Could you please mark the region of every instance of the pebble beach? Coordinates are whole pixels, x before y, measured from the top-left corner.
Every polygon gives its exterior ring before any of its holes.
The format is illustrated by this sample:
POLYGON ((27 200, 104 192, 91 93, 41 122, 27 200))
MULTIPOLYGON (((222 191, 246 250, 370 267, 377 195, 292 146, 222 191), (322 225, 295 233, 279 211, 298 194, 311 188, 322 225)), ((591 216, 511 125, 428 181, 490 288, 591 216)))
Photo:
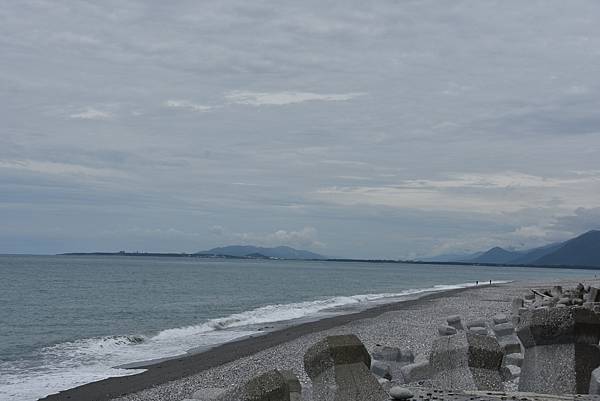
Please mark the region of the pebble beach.
MULTIPOLYGON (((117 398, 113 401, 178 401, 188 398, 195 392, 207 387, 226 387, 238 385, 261 373, 274 368, 293 371, 303 383, 310 381, 303 370, 303 355, 310 346, 325 336, 351 333, 357 335, 370 352, 378 344, 409 348, 414 352, 416 361, 426 359, 432 342, 437 336, 437 327, 450 315, 461 315, 464 320, 489 319, 494 315, 500 313, 510 314, 512 298, 523 294, 533 287, 546 287, 554 285, 573 286, 580 282, 571 280, 558 280, 549 282, 517 282, 495 285, 484 285, 460 291, 449 291, 405 304, 398 303, 395 309, 373 317, 357 319, 342 325, 306 334, 294 339, 218 366, 208 369, 196 374, 147 388, 141 391, 117 398)), ((600 280, 586 280, 586 284, 599 285, 600 280)))

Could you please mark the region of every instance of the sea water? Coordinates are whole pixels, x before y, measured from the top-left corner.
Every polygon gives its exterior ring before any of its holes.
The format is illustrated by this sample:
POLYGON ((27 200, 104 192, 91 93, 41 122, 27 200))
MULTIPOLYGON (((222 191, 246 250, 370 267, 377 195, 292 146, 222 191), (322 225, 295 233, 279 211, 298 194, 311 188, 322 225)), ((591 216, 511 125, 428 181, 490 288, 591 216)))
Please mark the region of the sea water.
POLYGON ((184 354, 191 350, 218 344, 262 331, 282 322, 293 322, 364 309, 375 304, 400 300, 426 292, 463 287, 479 282, 535 279, 540 280, 568 277, 594 277, 594 271, 582 270, 347 262, 213 259, 182 257, 84 256, 0 256, 0 400, 27 401, 79 385, 109 377, 136 373, 141 370, 116 368, 120 365, 184 354))

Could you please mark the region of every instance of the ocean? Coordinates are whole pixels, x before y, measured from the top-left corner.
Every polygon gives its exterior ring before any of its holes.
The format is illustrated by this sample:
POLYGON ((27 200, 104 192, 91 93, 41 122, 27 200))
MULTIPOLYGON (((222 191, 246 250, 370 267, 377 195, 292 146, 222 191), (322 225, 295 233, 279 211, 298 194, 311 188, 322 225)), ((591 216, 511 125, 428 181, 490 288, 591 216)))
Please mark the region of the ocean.
POLYGON ((405 299, 428 292, 474 285, 476 279, 481 283, 533 279, 540 280, 569 277, 593 277, 596 272, 589 270, 403 264, 348 262, 210 259, 182 257, 73 256, 6 256, 0 258, 0 400, 29 401, 65 389, 108 377, 132 374, 140 371, 115 368, 120 365, 178 355, 270 329, 284 322, 288 324, 335 314, 353 312, 380 303, 405 299))

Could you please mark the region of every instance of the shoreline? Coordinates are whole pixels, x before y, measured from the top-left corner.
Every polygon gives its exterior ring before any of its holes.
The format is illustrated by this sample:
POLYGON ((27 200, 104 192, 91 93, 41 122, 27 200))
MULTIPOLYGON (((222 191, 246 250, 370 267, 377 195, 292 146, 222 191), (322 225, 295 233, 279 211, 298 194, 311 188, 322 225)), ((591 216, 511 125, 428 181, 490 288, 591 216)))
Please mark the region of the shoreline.
POLYGON ((145 390, 172 381, 182 379, 237 360, 297 339, 303 336, 343 326, 357 321, 378 317, 388 312, 401 311, 419 304, 477 289, 498 287, 504 284, 483 284, 476 286, 438 291, 424 294, 418 297, 374 306, 361 311, 333 316, 286 326, 280 329, 246 337, 211 347, 201 352, 173 357, 154 363, 146 363, 151 361, 141 361, 126 365, 135 365, 135 369, 148 369, 144 372, 126 376, 113 377, 89 383, 40 398, 39 401, 58 401, 67 400, 90 401, 107 401, 145 390))

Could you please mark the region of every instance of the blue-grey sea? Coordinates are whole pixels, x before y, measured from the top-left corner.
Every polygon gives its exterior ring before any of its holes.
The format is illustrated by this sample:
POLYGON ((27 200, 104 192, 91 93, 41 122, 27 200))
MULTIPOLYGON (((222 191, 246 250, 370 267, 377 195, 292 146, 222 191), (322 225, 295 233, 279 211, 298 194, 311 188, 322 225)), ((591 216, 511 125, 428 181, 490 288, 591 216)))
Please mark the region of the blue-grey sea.
POLYGON ((567 277, 594 277, 595 271, 532 268, 458 266, 346 262, 205 259, 181 257, 73 256, 0 256, 0 400, 27 401, 94 380, 138 372, 114 367, 122 364, 183 354, 192 349, 217 344, 254 333, 278 323, 296 321, 362 309, 378 303, 394 301, 428 291, 436 291, 470 285, 475 282, 544 279, 567 277))

